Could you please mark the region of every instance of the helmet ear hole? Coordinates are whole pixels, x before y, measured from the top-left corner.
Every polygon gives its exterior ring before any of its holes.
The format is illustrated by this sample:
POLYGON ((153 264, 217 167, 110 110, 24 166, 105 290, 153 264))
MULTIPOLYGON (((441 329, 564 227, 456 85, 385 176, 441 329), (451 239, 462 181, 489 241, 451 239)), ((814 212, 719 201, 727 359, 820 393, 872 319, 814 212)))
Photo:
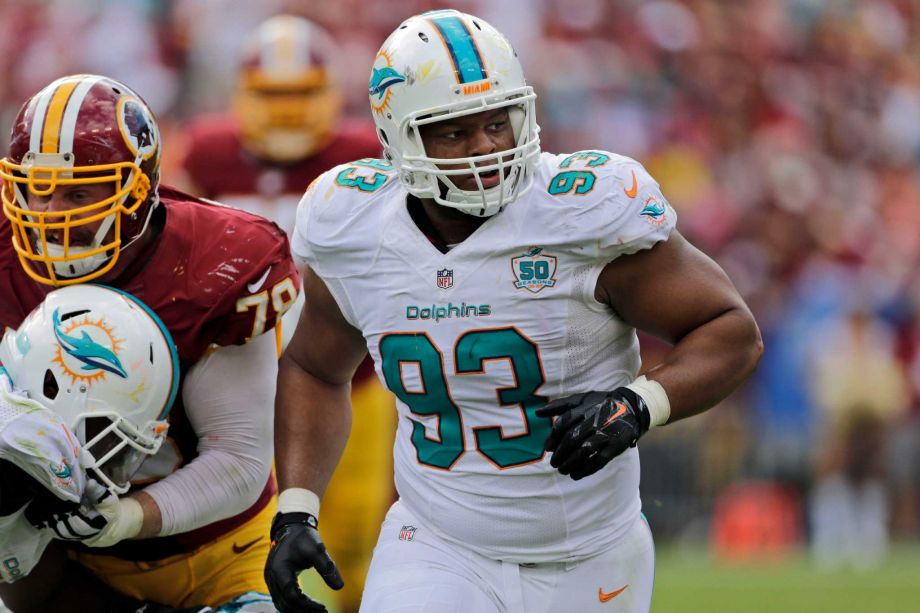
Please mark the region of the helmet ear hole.
POLYGON ((43 395, 49 400, 54 400, 57 396, 60 390, 57 380, 53 372, 49 368, 45 372, 43 383, 43 395))

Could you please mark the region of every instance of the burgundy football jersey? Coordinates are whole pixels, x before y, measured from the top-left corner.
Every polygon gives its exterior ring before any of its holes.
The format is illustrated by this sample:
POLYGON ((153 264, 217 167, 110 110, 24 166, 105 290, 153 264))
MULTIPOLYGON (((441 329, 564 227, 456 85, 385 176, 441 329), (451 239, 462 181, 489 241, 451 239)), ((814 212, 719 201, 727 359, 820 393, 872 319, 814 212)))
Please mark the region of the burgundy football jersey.
MULTIPOLYGON (((205 202, 161 184, 159 189, 161 205, 165 210, 165 224, 153 248, 148 264, 126 282, 119 282, 117 287, 139 298, 159 316, 169 330, 177 346, 182 378, 212 345, 240 344, 274 327, 278 314, 293 303, 300 285, 285 233, 270 221, 233 208, 205 202)), ((137 560, 152 560, 191 550, 239 526, 267 505, 276 488, 273 477, 269 479, 257 503, 241 514, 188 533, 168 537, 124 542, 109 549, 95 551, 137 560)), ((15 329, 52 288, 35 283, 23 270, 11 244, 11 230, 8 220, 0 215, 0 323, 15 329)), ((172 451, 174 461, 163 464, 162 450, 157 456, 160 474, 148 475, 147 483, 157 480, 196 457, 198 439, 189 423, 179 393, 169 417, 169 441, 162 447, 172 451)), ((147 461, 141 471, 149 470, 147 461)), ((272 406, 260 408, 272 412, 272 406)))
POLYGON ((182 164, 191 182, 202 196, 261 215, 275 222, 289 233, 293 230, 297 204, 310 183, 322 173, 338 165, 359 159, 380 157, 382 148, 375 134, 374 126, 368 122, 342 122, 328 146, 304 160, 286 164, 277 164, 254 157, 243 148, 240 141, 238 127, 230 115, 204 116, 192 123, 188 131, 188 144, 182 164))
MULTIPOLYGON (((202 117, 191 123, 188 132, 188 143, 182 164, 191 181, 202 196, 263 216, 275 222, 290 235, 293 231, 297 206, 308 186, 321 174, 338 165, 360 159, 381 157, 382 149, 372 123, 354 120, 341 122, 330 144, 310 157, 295 163, 280 165, 255 158, 242 147, 237 124, 230 114, 215 114, 202 117)), ((356 384, 375 376, 373 363, 369 356, 361 364, 353 380, 356 384)))

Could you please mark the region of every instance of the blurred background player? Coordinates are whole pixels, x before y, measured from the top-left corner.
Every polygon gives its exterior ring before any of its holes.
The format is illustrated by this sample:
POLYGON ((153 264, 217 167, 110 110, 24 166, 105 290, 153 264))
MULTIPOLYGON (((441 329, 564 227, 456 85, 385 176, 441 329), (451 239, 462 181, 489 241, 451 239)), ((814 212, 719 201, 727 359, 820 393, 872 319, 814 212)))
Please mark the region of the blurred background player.
MULTIPOLYGON (((335 41, 317 24, 296 15, 278 15, 263 22, 247 37, 242 53, 230 113, 203 116, 190 124, 182 164, 191 192, 271 219, 288 232, 292 232, 297 205, 308 185, 327 169, 352 160, 380 157, 381 147, 370 121, 341 118, 343 100, 335 78, 335 41)), ((356 610, 380 522, 395 495, 391 486, 392 460, 388 440, 395 428, 392 397, 377 380, 370 359, 358 371, 351 385, 356 415, 350 441, 325 501, 329 521, 323 523, 328 532, 327 545, 336 556, 345 579, 345 588, 334 596, 345 610, 356 610)), ((282 333, 285 340, 294 332, 301 304, 300 298, 283 320, 282 333)))
POLYGON ((280 15, 264 21, 247 37, 241 53, 230 112, 201 116, 190 123, 182 162, 185 178, 193 192, 271 219, 288 232, 292 232, 297 205, 307 186, 324 171, 339 164, 367 157, 379 157, 381 148, 370 122, 342 119, 343 99, 335 80, 335 43, 326 31, 307 19, 292 15, 280 15))
MULTIPOLYGON (((156 119, 145 102, 127 86, 104 76, 81 74, 57 79, 26 100, 12 125, 9 154, 0 161, 2 215, 0 229, 0 324, 15 329, 53 288, 94 281, 133 293, 157 314, 174 338, 179 360, 180 391, 170 416, 168 437, 155 456, 145 462, 133 480, 134 491, 106 514, 105 538, 92 539, 92 546, 51 543, 33 573, 11 585, 0 585, 3 601, 16 612, 63 610, 78 601, 84 611, 110 611, 109 597, 117 595, 174 606, 219 605, 247 591, 266 592, 261 570, 268 547, 266 535, 274 507, 276 486, 272 474, 272 412, 277 366, 276 321, 294 301, 300 286, 285 234, 272 222, 245 212, 204 202, 160 183, 161 138, 156 119)), ((91 385, 94 376, 79 369, 72 371, 73 384, 91 385)))

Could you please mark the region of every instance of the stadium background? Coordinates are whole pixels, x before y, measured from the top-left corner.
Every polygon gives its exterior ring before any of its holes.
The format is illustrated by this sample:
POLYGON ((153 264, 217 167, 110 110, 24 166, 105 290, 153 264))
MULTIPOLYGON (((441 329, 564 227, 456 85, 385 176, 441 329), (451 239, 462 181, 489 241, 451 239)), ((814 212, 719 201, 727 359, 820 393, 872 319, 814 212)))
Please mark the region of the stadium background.
MULTIPOLYGON (((164 176, 175 177, 183 148, 183 125, 200 113, 227 108, 241 39, 264 18, 286 11, 312 18, 333 33, 340 50, 334 70, 347 100, 347 114, 367 120, 366 80, 377 47, 402 18, 423 10, 448 6, 479 15, 505 33, 519 52, 526 74, 538 92, 538 117, 547 151, 603 148, 634 157, 646 165, 680 215, 679 229, 725 268, 754 311, 765 337, 766 357, 748 385, 710 413, 653 433, 642 442, 642 494, 660 553, 653 611, 914 611, 920 598, 920 179, 920 2, 912 0, 527 0, 428 2, 413 0, 260 1, 200 0, 1 0, 0 13, 0 147, 5 155, 9 128, 21 102, 56 77, 75 72, 100 72, 124 81, 144 96, 160 117, 165 143, 164 176)), ((653 362, 663 347, 645 338, 645 362, 653 362)))

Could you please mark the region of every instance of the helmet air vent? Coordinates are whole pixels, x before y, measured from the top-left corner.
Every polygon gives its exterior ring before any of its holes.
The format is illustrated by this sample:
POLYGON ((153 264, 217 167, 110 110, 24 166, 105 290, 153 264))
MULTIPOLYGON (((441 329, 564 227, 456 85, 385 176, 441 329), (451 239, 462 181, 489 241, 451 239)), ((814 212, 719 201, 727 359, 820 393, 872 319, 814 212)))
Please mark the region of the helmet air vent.
POLYGON ((82 309, 68 312, 64 314, 60 318, 62 322, 67 320, 90 312, 90 309, 82 309))

